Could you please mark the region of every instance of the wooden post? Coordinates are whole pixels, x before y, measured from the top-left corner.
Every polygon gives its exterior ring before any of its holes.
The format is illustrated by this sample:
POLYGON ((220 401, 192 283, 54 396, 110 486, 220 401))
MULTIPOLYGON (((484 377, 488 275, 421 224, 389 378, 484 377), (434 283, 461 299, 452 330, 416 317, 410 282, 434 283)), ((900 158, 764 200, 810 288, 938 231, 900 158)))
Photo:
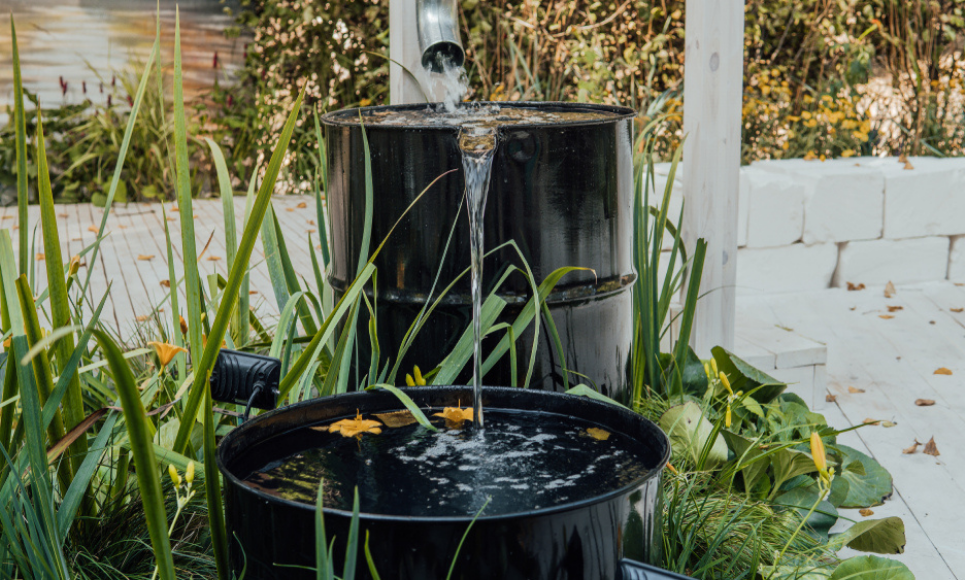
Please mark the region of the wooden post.
POLYGON ((394 105, 424 102, 425 99, 416 81, 396 63, 400 63, 415 75, 423 75, 417 30, 416 9, 416 0, 390 0, 390 58, 395 62, 390 62, 390 103, 394 105))
POLYGON ((686 0, 686 29, 684 104, 683 192, 685 204, 682 235, 691 255, 697 238, 704 238, 708 245, 701 286, 701 294, 706 294, 698 302, 691 344, 699 356, 708 357, 711 347, 719 345, 729 349, 733 348, 734 336, 737 235, 743 65, 744 0, 686 0))

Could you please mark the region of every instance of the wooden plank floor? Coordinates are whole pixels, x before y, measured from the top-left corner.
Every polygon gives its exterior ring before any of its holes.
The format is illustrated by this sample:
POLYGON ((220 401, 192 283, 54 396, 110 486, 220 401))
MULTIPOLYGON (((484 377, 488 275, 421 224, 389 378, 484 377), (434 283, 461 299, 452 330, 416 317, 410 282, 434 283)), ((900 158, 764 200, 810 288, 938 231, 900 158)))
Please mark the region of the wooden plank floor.
MULTIPOLYGON (((887 299, 880 287, 857 292, 835 289, 812 293, 740 299, 738 312, 746 311, 827 345, 827 389, 837 400, 823 410, 832 425, 839 428, 862 423, 866 419, 888 420, 897 424, 892 428, 869 426, 843 436, 841 441, 869 453, 892 473, 894 480, 895 495, 883 506, 874 508, 875 517, 898 515, 904 519, 908 541, 905 554, 894 557, 906 563, 920 580, 965 579, 965 533, 960 522, 965 521, 965 446, 961 445, 965 424, 965 304, 965 289, 947 281, 900 288, 894 298, 887 299), (934 457, 921 453, 905 454, 901 451, 917 441, 925 443, 933 437, 941 456, 934 457), (916 406, 916 399, 935 400, 934 406, 916 406), (948 368, 952 375, 934 375, 938 368, 948 368)), ((855 521, 863 518, 857 512, 846 514, 855 521)))
MULTIPOLYGON (((837 289, 805 294, 738 298, 737 340, 765 362, 794 357, 794 364, 819 365, 824 362, 824 352, 816 352, 814 344, 827 345, 826 362, 827 389, 838 398, 822 410, 833 426, 844 428, 871 418, 897 422, 893 428, 867 427, 842 437, 842 442, 862 450, 880 461, 894 475, 895 495, 883 506, 874 508, 875 516, 899 515, 904 518, 908 540, 906 554, 895 557, 907 563, 920 580, 965 580, 965 449, 960 443, 965 424, 965 310, 965 289, 949 282, 901 288, 893 299, 885 299, 881 287, 853 293, 837 289), (901 453, 916 440, 923 443, 934 437, 941 456, 901 453), (775 328, 794 334, 785 353, 770 338, 775 328), (935 406, 919 407, 914 404, 920 398, 936 400, 935 406), (952 370, 952 376, 932 374, 942 366, 952 370), (848 387, 865 390, 855 394, 848 387), (902 308, 888 312, 887 306, 902 308)), ((181 218, 171 204, 166 205, 166 219, 159 204, 116 204, 108 220, 107 235, 96 263, 86 264, 91 270, 91 299, 100 300, 111 284, 105 319, 124 339, 136 336, 139 326, 151 327, 154 321, 138 321, 166 298, 168 271, 164 224, 170 227, 176 272, 182 272, 181 218)), ((309 233, 317 245, 316 212, 312 198, 285 195, 272 201, 293 262, 309 288, 315 290, 310 258, 309 233)), ((202 276, 227 271, 221 200, 195 200, 194 205, 196 244, 202 276)), ((88 205, 57 206, 64 260, 77 254, 96 239, 90 227, 99 225, 104 210, 88 205)), ((251 302, 261 315, 271 318, 278 315, 260 240, 251 258, 251 302)), ((18 237, 17 207, 0 208, 0 228, 9 230, 16 246, 18 237)), ((33 240, 31 251, 40 252, 39 209, 31 205, 27 227, 33 240)), ((46 287, 44 261, 37 262, 35 289, 46 287)), ((244 197, 234 199, 239 235, 244 208, 244 197)), ((855 511, 844 515, 858 521, 862 517, 855 511)))

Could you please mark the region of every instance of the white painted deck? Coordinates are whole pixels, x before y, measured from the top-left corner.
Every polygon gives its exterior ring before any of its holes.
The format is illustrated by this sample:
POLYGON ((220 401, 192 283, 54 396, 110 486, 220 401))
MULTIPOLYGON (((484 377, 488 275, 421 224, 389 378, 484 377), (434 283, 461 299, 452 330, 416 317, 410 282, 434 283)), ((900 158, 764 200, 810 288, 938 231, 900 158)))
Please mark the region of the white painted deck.
MULTIPOLYGON (((965 310, 965 289, 949 281, 899 288, 896 297, 886 300, 880 286, 856 292, 834 289, 806 293, 738 298, 736 353, 781 379, 800 383, 790 387, 823 411, 831 425, 842 429, 870 418, 896 422, 893 428, 870 426, 842 436, 842 442, 864 451, 882 463, 894 475, 895 495, 886 505, 874 509, 875 517, 898 515, 904 519, 908 541, 905 555, 895 556, 910 567, 919 580, 965 580, 965 446, 961 445, 965 424, 965 310), (901 454, 915 440, 926 443, 933 436, 942 455, 901 454), (935 399, 934 407, 917 407, 915 399, 935 399), (824 404, 825 382, 837 402, 824 404), (952 370, 952 376, 932 374, 942 366, 952 370), (903 307, 889 314, 886 305, 903 307), (864 389, 863 393, 851 393, 847 387, 864 389)), ((108 223, 109 236, 105 239, 92 276, 92 296, 99 299, 113 280, 106 318, 121 336, 133 336, 138 316, 147 317, 168 291, 160 283, 168 277, 161 208, 158 204, 116 204, 108 223)), ((308 197, 276 197, 273 203, 297 272, 305 276, 308 286, 314 289, 308 239, 310 231, 317 244, 315 203, 308 197)), ((200 263, 202 275, 227 272, 221 200, 196 200, 194 204, 198 253, 212 239, 200 263)), ((87 205, 57 206, 65 261, 95 240, 95 233, 87 229, 100 223, 103 210, 87 205)), ((265 315, 278 315, 259 241, 252 258, 252 305, 265 315)), ((175 250, 176 272, 181 270, 180 222, 176 212, 167 211, 175 250)), ((9 229, 16 245, 17 209, 0 207, 0 228, 9 229)), ((245 199, 234 199, 239 232, 245 199)), ((30 207, 31 233, 39 220, 38 207, 30 207)), ((44 262, 38 262, 37 287, 44 287, 44 262)), ((847 511, 846 517, 861 519, 857 511, 847 511)), ((36 248, 41 248, 38 230, 36 248)))

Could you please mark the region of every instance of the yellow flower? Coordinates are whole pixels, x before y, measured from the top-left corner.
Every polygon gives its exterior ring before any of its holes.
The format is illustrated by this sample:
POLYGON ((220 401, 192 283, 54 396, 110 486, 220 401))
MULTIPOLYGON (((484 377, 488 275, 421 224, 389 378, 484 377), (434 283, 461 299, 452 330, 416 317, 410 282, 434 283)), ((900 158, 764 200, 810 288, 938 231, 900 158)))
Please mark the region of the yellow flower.
POLYGON ((810 447, 815 466, 821 474, 825 474, 827 471, 827 461, 825 449, 823 441, 817 432, 812 432, 810 436, 810 447))
POLYGON ((812 114, 811 113, 807 111, 803 111, 800 116, 804 119, 810 119, 812 118, 812 114))
POLYGON ((169 464, 168 469, 168 473, 173 483, 177 486, 181 486, 181 478, 173 464, 169 464))
POLYGON ((771 92, 771 88, 769 86, 763 85, 765 86, 761 86, 761 93, 766 96, 767 95, 771 92))
POLYGON ((362 98, 359 103, 360 107, 366 107, 372 104, 372 100, 367 98, 362 98))
POLYGON ((78 272, 80 265, 80 260, 79 256, 75 256, 71 257, 69 264, 68 276, 73 276, 78 272))
POLYGON ((358 410, 355 419, 343 419, 332 424, 329 428, 329 432, 338 432, 344 437, 359 436, 364 433, 381 434, 381 422, 374 420, 364 420, 358 410))
POLYGON ((790 115, 786 118, 791 122, 796 122, 800 120, 802 118, 801 117, 793 115, 790 115))
POLYGON ((730 395, 733 395, 733 391, 728 378, 726 374, 720 371, 718 375, 722 384, 730 395))
POLYGON ((186 334, 188 331, 188 326, 186 321, 183 316, 179 315, 179 319, 180 327, 182 334, 186 334))
POLYGON ((187 353, 186 349, 182 347, 166 343, 153 341, 146 343, 154 348, 162 367, 166 367, 173 359, 177 354, 182 352, 187 353))
POLYGON ((852 149, 846 149, 848 150, 844 150, 841 154, 842 157, 846 158, 854 156, 857 153, 852 149))
POLYGON ((193 461, 189 461, 185 474, 185 479, 188 484, 192 484, 195 474, 195 465, 193 461))
POLYGON ((821 100, 825 102, 829 102, 833 101, 833 98, 829 95, 822 95, 821 98, 821 100))
POLYGON ((458 403, 456 408, 448 407, 444 408, 443 412, 432 415, 445 418, 448 426, 459 426, 465 421, 473 421, 473 408, 467 408, 463 409, 458 403))
POLYGON ((814 160, 818 158, 817 154, 812 150, 809 150, 805 155, 803 159, 806 161, 809 161, 814 160))
POLYGON ((416 364, 413 369, 414 376, 406 373, 406 382, 407 386, 425 386, 427 383, 424 377, 422 376, 421 371, 416 364))

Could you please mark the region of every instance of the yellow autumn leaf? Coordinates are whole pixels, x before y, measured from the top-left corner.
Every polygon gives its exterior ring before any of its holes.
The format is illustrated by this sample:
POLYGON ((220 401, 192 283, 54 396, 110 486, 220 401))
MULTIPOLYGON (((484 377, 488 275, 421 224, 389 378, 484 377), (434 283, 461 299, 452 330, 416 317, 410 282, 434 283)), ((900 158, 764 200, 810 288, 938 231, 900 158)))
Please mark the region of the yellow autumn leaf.
POLYGON ((303 202, 298 203, 296 207, 299 208, 306 208, 308 207, 307 203, 303 201, 303 202))
POLYGON ((140 261, 148 261, 152 260, 155 256, 156 255, 147 255, 139 254, 137 258, 140 261))
POLYGON ((97 233, 100 231, 97 225, 91 225, 88 227, 88 231, 95 233, 97 233))
POLYGON ((594 427, 590 427, 586 429, 587 435, 597 440, 602 441, 606 441, 610 437, 611 433, 603 429, 594 427))
POLYGON ((938 375, 945 375, 950 376, 953 374, 951 370, 945 367, 942 367, 935 370, 933 374, 938 375))
POLYGON ((210 255, 205 259, 208 261, 220 261, 222 258, 219 256, 214 255, 210 255))
POLYGON ((36 261, 44 261, 45 259, 45 254, 43 253, 37 253, 35 257, 36 259, 36 261))
POLYGON ((344 437, 350 437, 366 433, 381 434, 381 425, 383 424, 376 420, 369 420, 363 419, 358 409, 355 419, 344 419, 331 424, 328 429, 330 433, 339 433, 344 437))
POLYGON ((153 347, 161 363, 162 367, 166 367, 173 359, 177 354, 182 352, 187 353, 186 349, 182 347, 170 344, 153 341, 151 341, 146 344, 153 347))

